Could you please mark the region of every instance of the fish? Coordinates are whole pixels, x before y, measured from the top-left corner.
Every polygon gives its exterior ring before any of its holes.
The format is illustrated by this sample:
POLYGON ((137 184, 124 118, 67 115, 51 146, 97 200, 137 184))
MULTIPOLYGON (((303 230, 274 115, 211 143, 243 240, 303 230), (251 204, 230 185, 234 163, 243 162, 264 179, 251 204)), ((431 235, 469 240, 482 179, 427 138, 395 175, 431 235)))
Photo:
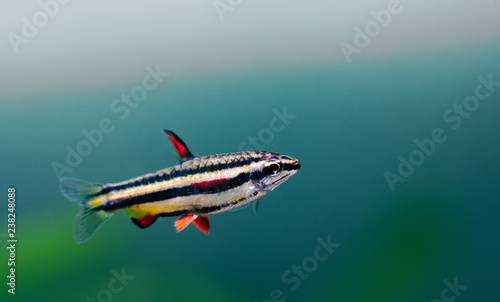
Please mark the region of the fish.
POLYGON ((75 239, 79 244, 88 241, 113 214, 123 209, 135 225, 142 229, 148 228, 160 217, 170 217, 179 216, 174 225, 178 233, 192 223, 205 234, 210 230, 209 216, 237 209, 254 201, 257 210, 259 199, 265 196, 287 180, 301 168, 300 161, 284 154, 265 151, 253 151, 219 154, 199 157, 195 157, 181 138, 168 129, 163 131, 173 145, 175 153, 180 164, 122 182, 101 184, 68 177, 60 178, 60 189, 63 196, 81 206, 75 220, 73 230, 75 239))

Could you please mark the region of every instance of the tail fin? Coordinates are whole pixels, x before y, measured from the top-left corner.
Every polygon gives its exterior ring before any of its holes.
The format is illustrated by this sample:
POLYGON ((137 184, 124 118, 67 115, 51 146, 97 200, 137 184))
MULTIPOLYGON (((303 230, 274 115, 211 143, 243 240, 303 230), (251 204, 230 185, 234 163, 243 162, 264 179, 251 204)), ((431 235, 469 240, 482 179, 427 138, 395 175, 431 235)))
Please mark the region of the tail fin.
POLYGON ((60 179, 60 188, 63 195, 69 199, 79 204, 81 208, 76 217, 74 225, 74 237, 78 243, 82 243, 90 239, 99 228, 108 220, 112 213, 101 210, 96 210, 96 207, 104 204, 107 200, 103 195, 99 196, 95 196, 103 189, 101 185, 91 183, 78 179, 65 177, 60 179))

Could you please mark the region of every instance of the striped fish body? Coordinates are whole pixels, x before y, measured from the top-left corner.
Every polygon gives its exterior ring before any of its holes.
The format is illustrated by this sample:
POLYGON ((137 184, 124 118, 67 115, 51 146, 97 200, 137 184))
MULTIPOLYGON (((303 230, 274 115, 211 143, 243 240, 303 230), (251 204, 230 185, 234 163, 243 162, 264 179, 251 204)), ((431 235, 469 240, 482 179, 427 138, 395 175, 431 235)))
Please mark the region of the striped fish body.
POLYGON ((133 218, 141 218, 148 215, 175 216, 191 214, 207 215, 227 211, 250 202, 264 196, 269 191, 261 190, 260 161, 264 158, 268 158, 279 155, 275 153, 265 152, 242 152, 193 158, 179 165, 121 183, 104 185, 102 190, 96 197, 104 196, 105 204, 99 205, 97 201, 96 205, 107 211, 112 211, 126 208, 133 218))
POLYGON ((116 211, 125 210, 135 224, 142 228, 148 227, 155 222, 158 217, 167 216, 180 216, 175 225, 179 232, 192 222, 205 233, 210 229, 208 215, 225 212, 259 199, 278 186, 299 170, 300 166, 299 161, 282 154, 271 152, 242 152, 198 157, 194 157, 183 141, 172 132, 164 130, 176 149, 181 164, 123 182, 103 185, 93 184, 71 178, 61 178, 61 189, 64 195, 82 206, 75 223, 75 237, 79 243, 88 240, 103 223, 116 211))

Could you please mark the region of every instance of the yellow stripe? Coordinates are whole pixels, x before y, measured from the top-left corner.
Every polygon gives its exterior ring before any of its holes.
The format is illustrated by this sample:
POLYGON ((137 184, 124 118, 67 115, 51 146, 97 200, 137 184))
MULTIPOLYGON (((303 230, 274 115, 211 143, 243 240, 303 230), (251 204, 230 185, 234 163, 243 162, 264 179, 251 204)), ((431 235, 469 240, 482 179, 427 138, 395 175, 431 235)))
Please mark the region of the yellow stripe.
POLYGON ((89 205, 93 208, 95 208, 103 205, 108 201, 107 196, 107 194, 106 194, 104 195, 103 195, 96 197, 89 201, 89 205))
POLYGON ((194 183, 224 177, 222 173, 226 174, 230 171, 235 171, 234 176, 238 175, 242 171, 247 170, 251 165, 244 165, 246 166, 237 167, 229 169, 207 172, 191 175, 186 176, 182 176, 171 179, 140 186, 134 187, 129 188, 118 191, 113 191, 108 194, 109 200, 126 199, 160 191, 179 186, 185 186, 194 183))
POLYGON ((184 210, 189 208, 189 206, 184 204, 185 205, 171 204, 160 204, 157 202, 153 202, 155 203, 150 203, 130 206, 130 207, 125 209, 125 213, 136 220, 145 216, 153 216, 164 213, 175 212, 180 210, 184 210))

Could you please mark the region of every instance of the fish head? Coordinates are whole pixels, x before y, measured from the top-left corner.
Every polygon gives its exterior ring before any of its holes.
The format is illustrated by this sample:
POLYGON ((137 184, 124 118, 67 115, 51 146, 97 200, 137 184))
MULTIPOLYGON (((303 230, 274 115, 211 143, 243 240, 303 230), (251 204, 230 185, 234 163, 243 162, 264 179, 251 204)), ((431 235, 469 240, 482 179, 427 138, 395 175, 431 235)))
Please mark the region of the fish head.
POLYGON ((273 152, 264 152, 261 159, 252 167, 252 179, 257 187, 261 190, 271 191, 287 180, 298 171, 301 167, 300 161, 287 155, 273 152))

